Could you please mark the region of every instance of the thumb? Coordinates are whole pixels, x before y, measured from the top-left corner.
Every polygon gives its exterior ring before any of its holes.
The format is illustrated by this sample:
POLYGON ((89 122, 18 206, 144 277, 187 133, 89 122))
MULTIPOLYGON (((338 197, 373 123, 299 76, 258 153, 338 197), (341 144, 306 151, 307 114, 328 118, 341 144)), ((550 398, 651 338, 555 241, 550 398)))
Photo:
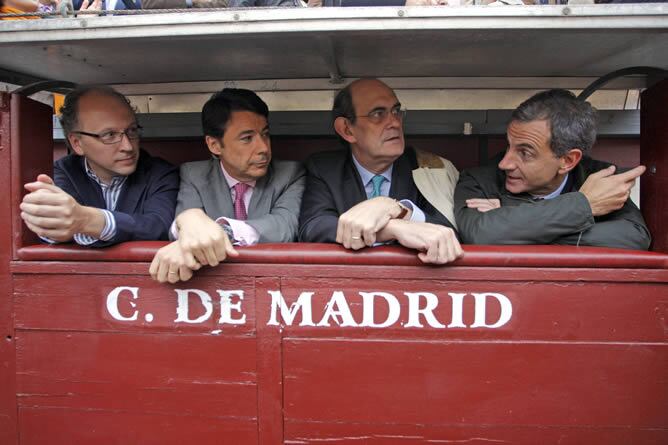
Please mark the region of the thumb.
POLYGON ((53 179, 49 176, 45 174, 39 174, 36 181, 48 184, 54 185, 54 183, 53 179))

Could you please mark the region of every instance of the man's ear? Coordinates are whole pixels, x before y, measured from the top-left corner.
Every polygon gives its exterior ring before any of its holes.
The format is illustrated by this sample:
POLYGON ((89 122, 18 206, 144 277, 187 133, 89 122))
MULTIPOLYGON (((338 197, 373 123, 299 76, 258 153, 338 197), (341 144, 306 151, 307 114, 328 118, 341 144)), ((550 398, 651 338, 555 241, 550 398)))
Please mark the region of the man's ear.
POLYGON ((218 138, 211 136, 206 135, 208 136, 205 136, 205 141, 210 152, 215 155, 220 156, 222 148, 222 140, 218 138))
POLYGON ((561 164, 560 168, 559 173, 564 174, 570 171, 578 165, 583 156, 583 151, 577 148, 575 148, 570 150, 560 158, 561 164))
POLYGON ((336 133, 348 143, 355 143, 356 139, 352 133, 350 126, 350 123, 348 119, 344 117, 337 117, 334 122, 334 126, 336 133))
POLYGON ((68 141, 70 146, 74 152, 78 155, 83 156, 84 152, 81 146, 80 140, 79 136, 78 136, 74 134, 69 134, 68 137, 68 141))

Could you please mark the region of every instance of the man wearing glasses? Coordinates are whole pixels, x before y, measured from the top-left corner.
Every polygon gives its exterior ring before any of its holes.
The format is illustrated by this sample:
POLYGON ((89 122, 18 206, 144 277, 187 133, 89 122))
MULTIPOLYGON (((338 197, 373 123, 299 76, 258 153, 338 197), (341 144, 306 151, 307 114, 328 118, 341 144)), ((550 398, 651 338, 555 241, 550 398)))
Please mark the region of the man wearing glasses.
POLYGON ((335 242, 354 250, 394 240, 403 246, 419 250, 418 258, 425 263, 443 264, 455 260, 463 254, 451 222, 424 198, 416 186, 412 173, 418 166, 416 151, 405 147, 403 131, 403 117, 405 113, 393 90, 377 79, 359 79, 340 91, 335 98, 333 107, 334 129, 347 149, 315 154, 306 162, 307 178, 300 216, 299 240, 307 242, 335 242))
POLYGON ((40 174, 36 181, 24 185, 28 192, 21 205, 21 215, 28 228, 48 242, 75 242, 82 246, 102 247, 130 240, 156 240, 168 238, 168 230, 173 219, 179 184, 178 170, 170 164, 139 149, 140 128, 133 110, 125 97, 111 88, 100 86, 76 88, 66 96, 61 112, 61 122, 68 146, 74 152, 54 163, 54 179, 45 174, 40 174))

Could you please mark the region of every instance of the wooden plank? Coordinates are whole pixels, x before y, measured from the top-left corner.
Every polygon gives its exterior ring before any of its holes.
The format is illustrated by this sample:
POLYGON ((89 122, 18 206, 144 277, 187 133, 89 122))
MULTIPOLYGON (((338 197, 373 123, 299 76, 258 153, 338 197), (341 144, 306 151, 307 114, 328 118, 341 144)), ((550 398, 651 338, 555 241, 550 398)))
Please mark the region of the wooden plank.
MULTIPOLYGON (((259 443, 263 445, 278 445, 283 444, 283 414, 282 347, 281 332, 279 328, 274 326, 269 326, 265 323, 258 323, 257 330, 258 383, 257 387, 259 443)), ((270 309, 266 296, 268 290, 280 289, 280 281, 276 278, 265 278, 256 280, 256 290, 259 300, 256 304, 256 320, 268 320, 270 309)))
POLYGON ((174 285, 156 283, 147 276, 115 275, 80 276, 75 279, 58 275, 23 275, 14 277, 15 293, 16 326, 20 328, 60 330, 130 332, 184 332, 223 333, 227 335, 254 335, 255 328, 254 291, 254 278, 246 276, 237 277, 229 288, 209 279, 195 278, 188 282, 174 285), (231 304, 241 304, 242 312, 234 310, 230 313, 235 320, 245 314, 245 324, 220 323, 223 312, 220 301, 228 302, 216 291, 221 288, 225 290, 243 290, 243 301, 236 295, 232 297, 231 304), (188 322, 176 312, 179 307, 186 309, 185 301, 187 301, 188 322), (120 287, 136 288, 136 293, 128 289, 122 290, 114 300, 112 291, 120 287), (178 288, 184 297, 180 304, 178 288), (188 288, 196 291, 185 293, 188 288))
POLYGON ((533 445, 537 443, 567 445, 594 444, 619 445, 656 445, 668 443, 668 430, 663 429, 582 427, 490 426, 481 426, 472 427, 453 425, 446 426, 418 424, 402 425, 384 424, 380 425, 374 424, 291 422, 286 422, 286 445, 305 445, 314 444, 351 445, 368 444, 373 445, 454 444, 481 445, 500 444, 533 445))
MULTIPOLYGON (((522 340, 627 342, 666 342, 667 327, 668 287, 662 284, 594 283, 515 282, 373 279, 285 278, 281 288, 281 294, 288 307, 295 304, 303 293, 312 292, 311 304, 312 326, 304 325, 303 308, 295 317, 290 325, 286 323, 284 335, 294 337, 319 337, 344 336, 348 338, 393 339, 472 340, 488 339, 513 341, 522 340), (505 297, 513 312, 505 324, 495 328, 475 327, 477 301, 472 293, 494 293, 505 297), (381 328, 364 326, 365 315, 371 318, 371 313, 364 305, 364 299, 360 292, 372 293, 374 323, 379 324, 393 319, 388 317, 390 303, 398 309, 398 315, 393 323, 381 328), (339 291, 346 300, 334 302, 337 309, 349 311, 356 326, 342 326, 343 318, 325 317, 327 305, 339 291), (417 313, 416 308, 427 308, 428 300, 427 293, 434 296, 433 320, 417 313), (454 302, 460 299, 462 303, 460 311, 454 302), (423 294, 409 298, 408 293, 423 294), (326 322, 332 327, 317 326, 326 322)), ((485 300, 485 320, 489 326, 500 320, 501 305, 496 297, 488 296, 485 300)), ((276 318, 284 322, 280 311, 276 310, 276 318)))
POLYGON ((668 199, 665 193, 668 186, 668 128, 665 124, 668 117, 666 106, 668 102, 668 78, 643 92, 641 96, 641 120, 640 163, 647 166, 647 171, 640 179, 640 198, 643 215, 653 237, 652 250, 658 252, 668 252, 668 233, 665 229, 665 222, 668 217, 668 199))
POLYGON ((18 331, 17 337, 17 389, 21 407, 111 410, 140 413, 152 413, 159 412, 180 415, 186 414, 209 417, 232 416, 248 420, 256 419, 256 352, 253 338, 229 338, 221 336, 146 334, 124 334, 61 332, 18 331))
MULTIPOLYGON (((15 384, 15 350, 12 289, 12 284, 9 266, 12 256, 12 209, 5 200, 6 204, 0 206, 0 220, 4 222, 0 226, 0 443, 9 445, 18 443, 17 428, 17 412, 15 384)), ((10 145, 11 141, 10 126, 11 121, 9 95, 0 92, 0 189, 12 193, 10 177, 11 168, 10 145)))
POLYGON ((285 339, 283 345, 285 422, 400 424, 455 425, 472 427, 485 426, 607 427, 665 429, 668 422, 668 383, 664 377, 668 365, 668 345, 495 342, 300 340, 285 339))
MULTIPOLYGON (((534 281, 569 282, 603 282, 664 283, 668 282, 668 269, 660 268, 593 268, 595 260, 585 267, 548 268, 542 267, 504 267, 502 260, 497 263, 479 267, 431 266, 359 266, 341 265, 265 264, 241 264, 225 263, 213 268, 205 268, 197 272, 195 279, 202 278, 220 282, 220 277, 226 277, 225 282, 231 282, 230 277, 248 276, 263 277, 287 277, 368 278, 444 280, 491 281, 499 282, 534 281)), ((148 263, 89 261, 91 262, 67 261, 20 261, 11 263, 9 270, 15 274, 74 275, 135 275, 148 278, 148 263)))
POLYGON ((103 445, 123 445, 130 444, 153 445, 181 445, 186 444, 209 445, 231 444, 246 445, 257 445, 257 426, 254 421, 174 414, 168 415, 149 413, 133 413, 102 410, 98 411, 92 410, 21 408, 20 413, 21 445, 42 445, 47 442, 52 445, 88 444, 103 445))

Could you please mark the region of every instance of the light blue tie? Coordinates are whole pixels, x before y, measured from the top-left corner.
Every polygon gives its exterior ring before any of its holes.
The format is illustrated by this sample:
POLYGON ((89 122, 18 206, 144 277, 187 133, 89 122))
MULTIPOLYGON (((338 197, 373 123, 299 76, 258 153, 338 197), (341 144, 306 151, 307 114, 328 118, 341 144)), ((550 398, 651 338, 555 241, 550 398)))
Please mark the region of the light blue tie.
POLYGON ((386 180, 385 176, 380 175, 376 175, 370 180, 372 181, 373 189, 372 193, 370 197, 370 198, 374 198, 380 196, 381 196, 381 186, 386 180))

